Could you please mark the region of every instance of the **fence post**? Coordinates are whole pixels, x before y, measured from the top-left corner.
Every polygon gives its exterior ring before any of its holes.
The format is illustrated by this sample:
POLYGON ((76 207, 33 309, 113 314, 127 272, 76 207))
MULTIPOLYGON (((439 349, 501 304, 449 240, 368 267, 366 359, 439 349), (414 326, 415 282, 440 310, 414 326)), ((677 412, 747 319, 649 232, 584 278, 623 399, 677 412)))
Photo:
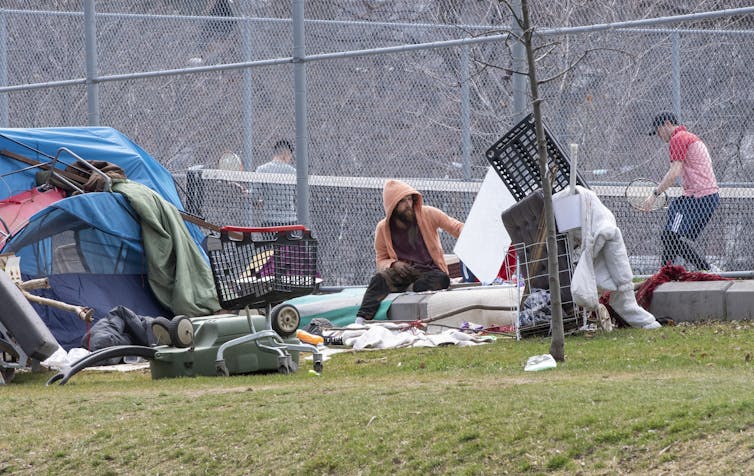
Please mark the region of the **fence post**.
MULTIPOLYGON (((244 170, 249 171, 253 171, 253 94, 252 69, 247 67, 243 72, 243 90, 242 94, 243 106, 243 139, 244 147, 242 157, 244 170)), ((253 60, 253 56, 251 30, 252 32, 250 15, 247 14, 249 6, 252 2, 241 2, 245 9, 242 13, 244 18, 242 24, 243 58, 245 62, 249 62, 253 60)))
MULTIPOLYGON (((6 19, 6 15, 4 10, 0 8, 0 86, 7 86, 8 80, 8 60, 7 56, 8 46, 8 41, 6 19)), ((0 126, 5 127, 9 127, 9 116, 8 105, 9 99, 7 91, 0 94, 0 126)))
POLYGON ((306 80, 305 46, 304 27, 304 0, 293 0, 293 57, 296 142, 295 147, 297 178, 296 190, 297 206, 297 216, 299 224, 310 226, 309 211, 309 194, 307 144, 308 140, 307 125, 306 80))
POLYGON ((471 180, 470 159, 471 148, 470 115, 470 93, 469 89, 470 75, 470 54, 468 45, 463 45, 461 49, 461 63, 460 67, 461 75, 461 132, 463 175, 465 180, 471 180))
POLYGON ((527 115, 526 110, 528 94, 527 81, 528 79, 526 75, 527 68, 525 58, 524 46, 522 42, 523 32, 519 23, 515 18, 521 18, 521 0, 513 0, 513 9, 515 17, 512 22, 511 29, 515 37, 512 46, 513 75, 512 76, 513 102, 513 109, 514 123, 521 121, 527 115))
POLYGON ((97 74, 97 50, 96 27, 95 0, 85 0, 84 7, 85 37, 86 65, 86 81, 87 95, 88 125, 93 126, 100 125, 97 74))
POLYGON ((679 37, 680 35, 677 31, 672 33, 671 38, 672 39, 671 48, 672 90, 672 103, 673 111, 681 122, 683 120, 681 113, 680 68, 680 52, 679 37))

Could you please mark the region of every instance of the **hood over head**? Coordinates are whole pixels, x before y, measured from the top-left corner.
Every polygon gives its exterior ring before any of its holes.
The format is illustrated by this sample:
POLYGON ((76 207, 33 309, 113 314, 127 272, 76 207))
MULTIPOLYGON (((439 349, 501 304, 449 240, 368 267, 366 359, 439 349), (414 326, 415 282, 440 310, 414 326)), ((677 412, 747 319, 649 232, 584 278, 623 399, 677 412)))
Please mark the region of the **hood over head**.
POLYGON ((423 201, 422 194, 409 185, 399 180, 391 179, 385 183, 383 190, 383 204, 387 219, 390 218, 394 209, 400 200, 409 195, 414 195, 414 209, 421 208, 423 201))

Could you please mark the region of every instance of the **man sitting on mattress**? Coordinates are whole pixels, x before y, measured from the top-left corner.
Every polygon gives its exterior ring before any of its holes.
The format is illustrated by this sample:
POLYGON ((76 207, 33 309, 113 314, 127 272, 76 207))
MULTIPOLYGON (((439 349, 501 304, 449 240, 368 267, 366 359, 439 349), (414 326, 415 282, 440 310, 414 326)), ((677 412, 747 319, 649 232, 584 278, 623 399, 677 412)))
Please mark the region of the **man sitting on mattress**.
POLYGON ((357 322, 372 319, 378 310, 380 303, 388 294, 396 292, 413 291, 418 292, 445 289, 449 287, 450 281, 438 230, 442 229, 457 239, 463 227, 463 223, 449 216, 437 208, 424 205, 422 195, 406 183, 396 180, 387 180, 383 190, 383 204, 387 216, 376 225, 374 246, 376 255, 377 274, 373 276, 366 290, 357 315, 357 322))

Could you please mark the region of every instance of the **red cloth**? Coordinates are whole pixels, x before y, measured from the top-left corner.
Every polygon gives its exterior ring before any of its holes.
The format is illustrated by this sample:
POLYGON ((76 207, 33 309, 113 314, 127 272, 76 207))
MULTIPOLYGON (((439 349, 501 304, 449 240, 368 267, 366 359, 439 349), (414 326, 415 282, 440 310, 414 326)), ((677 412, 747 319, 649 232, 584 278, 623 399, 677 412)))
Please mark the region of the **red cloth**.
POLYGON ((3 221, 0 225, 0 247, 4 246, 6 240, 17 233, 27 225, 29 218, 39 211, 56 202, 65 198, 65 192, 59 189, 54 188, 47 190, 41 190, 38 188, 34 188, 1 200, 0 201, 0 218, 3 221))
POLYGON ((647 310, 649 309, 654 290, 661 284, 671 281, 704 281, 731 280, 731 278, 725 278, 716 274, 700 272, 687 272, 683 266, 675 265, 665 265, 654 275, 642 283, 636 293, 636 297, 637 303, 647 310))
POLYGON ((507 254, 502 264, 498 274, 498 277, 505 281, 509 281, 511 277, 515 276, 516 262, 516 253, 515 248, 512 243, 509 247, 507 254))
MULTIPOLYGON (((684 267, 679 265, 664 265, 657 273, 646 280, 642 283, 636 292, 636 302, 646 310, 649 310, 654 290, 659 286, 664 283, 672 281, 705 281, 730 280, 733 278, 726 278, 716 274, 700 272, 687 272, 684 267)), ((616 323, 623 328, 628 326, 614 311, 609 304, 610 291, 603 293, 600 297, 599 302, 605 306, 616 323)))

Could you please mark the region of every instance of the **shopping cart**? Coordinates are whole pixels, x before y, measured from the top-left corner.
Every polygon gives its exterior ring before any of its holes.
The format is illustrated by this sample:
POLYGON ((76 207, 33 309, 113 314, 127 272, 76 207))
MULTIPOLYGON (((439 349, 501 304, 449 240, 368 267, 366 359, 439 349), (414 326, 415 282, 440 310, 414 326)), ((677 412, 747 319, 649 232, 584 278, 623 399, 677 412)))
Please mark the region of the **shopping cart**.
POLYGON ((317 242, 303 225, 258 228, 223 227, 218 234, 207 238, 207 250, 220 305, 227 310, 245 310, 250 333, 223 343, 218 350, 215 364, 218 375, 229 375, 223 354, 230 348, 253 341, 261 351, 278 355, 278 371, 285 373, 296 371, 298 352, 311 352, 313 356, 313 368, 317 373, 322 371, 322 355, 315 345, 287 342, 282 339, 296 333, 301 317, 286 306, 272 306, 288 299, 313 293, 317 283, 317 242), (264 327, 260 328, 251 317, 250 309, 265 308, 264 327), (290 351, 294 351, 295 360, 290 351))

